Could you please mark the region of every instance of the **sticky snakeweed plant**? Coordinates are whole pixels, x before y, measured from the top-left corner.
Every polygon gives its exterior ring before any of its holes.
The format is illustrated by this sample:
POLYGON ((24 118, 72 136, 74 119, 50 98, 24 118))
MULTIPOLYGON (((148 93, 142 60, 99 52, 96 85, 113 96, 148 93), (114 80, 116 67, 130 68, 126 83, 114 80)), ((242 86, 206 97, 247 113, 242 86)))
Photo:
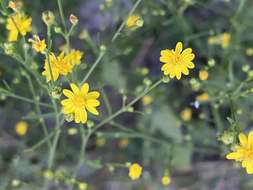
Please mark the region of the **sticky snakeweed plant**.
MULTIPOLYGON (((161 68, 163 72, 164 76, 156 82, 146 81, 146 87, 139 92, 135 98, 129 99, 124 95, 122 107, 114 112, 109 107, 107 116, 100 110, 100 106, 108 106, 108 101, 104 94, 102 100, 101 95, 103 92, 100 87, 95 87, 101 82, 89 80, 98 66, 109 50, 109 46, 102 45, 97 59, 93 64, 89 63, 90 67, 87 73, 82 73, 80 77, 76 75, 85 60, 85 53, 80 50, 73 49, 70 38, 74 33, 79 21, 75 15, 71 14, 69 17, 69 23, 66 22, 61 0, 57 0, 57 5, 59 9, 60 24, 53 13, 49 11, 42 12, 42 19, 46 28, 46 34, 41 35, 32 30, 32 17, 25 12, 26 8, 18 4, 18 1, 9 1, 7 6, 6 1, 1 1, 2 7, 1 12, 6 18, 6 30, 8 36, 2 47, 6 55, 14 59, 20 64, 19 68, 28 83, 27 87, 31 92, 33 99, 29 99, 18 95, 11 91, 6 83, 6 89, 1 88, 1 93, 4 93, 7 97, 14 98, 24 102, 34 104, 35 120, 38 120, 44 134, 44 138, 24 152, 34 152, 46 143, 48 147, 47 169, 44 173, 46 177, 44 187, 47 188, 49 179, 57 178, 53 171, 57 166, 56 157, 57 149, 62 133, 65 129, 65 121, 78 124, 82 139, 80 149, 79 160, 75 169, 69 177, 75 181, 70 182, 71 188, 76 186, 76 177, 81 166, 85 163, 90 163, 86 156, 87 146, 93 135, 96 135, 99 130, 107 124, 116 125, 115 119, 124 113, 131 112, 135 112, 134 107, 141 99, 146 107, 155 101, 147 94, 152 91, 161 83, 170 81, 167 77, 181 79, 182 74, 189 75, 189 70, 194 68, 193 60, 195 56, 191 48, 183 49, 183 43, 177 42, 175 50, 162 50, 160 60, 164 64, 161 68), (56 47, 54 44, 53 28, 56 35, 61 36, 65 41, 64 48, 56 47), (54 121, 54 126, 48 126, 48 122, 54 121), (18 51, 19 44, 23 47, 23 51, 18 51), (40 56, 41 60, 37 61, 36 56, 40 56), (32 37, 27 38, 28 31, 32 37), (99 90, 93 92, 94 88, 99 90), (65 95, 64 99, 61 94, 65 95)), ((124 31, 131 30, 132 32, 143 26, 143 22, 142 18, 134 13, 142 0, 137 0, 133 7, 111 39, 111 44, 119 38, 124 31)), ((128 163, 124 164, 107 164, 108 168, 112 171, 116 168, 122 168, 129 169, 129 175, 130 179, 135 180, 139 179, 145 167, 140 166, 138 163, 128 163)), ((28 128, 28 124, 22 120, 16 126, 16 133, 20 136, 26 135, 28 128)), ((170 178, 164 176, 161 182, 165 185, 170 184, 170 178)), ((128 139, 125 139, 119 146, 125 148, 128 144, 128 139)), ((153 140, 152 137, 146 136, 139 137, 153 140)), ((73 135, 77 133, 72 130, 68 132, 73 135)), ((78 183, 80 188, 87 187, 78 183)), ((99 143, 101 147, 106 143, 99 143)), ((131 133, 136 134, 133 130, 131 133)))
MULTIPOLYGON (((240 162, 248 174, 253 174, 253 131, 246 136, 236 116, 240 112, 235 101, 253 91, 249 85, 253 77, 253 71, 247 66, 243 66, 243 74, 247 75, 246 80, 235 79, 233 64, 237 58, 228 58, 233 49, 233 43, 239 43, 232 31, 222 32, 204 32, 193 34, 183 15, 191 1, 185 1, 174 5, 161 0, 161 9, 153 8, 158 6, 156 2, 135 0, 128 12, 122 11, 120 18, 113 15, 108 25, 97 32, 95 26, 86 26, 87 19, 83 9, 79 19, 78 13, 66 15, 69 10, 64 9, 68 2, 63 0, 50 1, 50 6, 58 10, 32 13, 29 7, 39 2, 33 4, 17 1, 0 0, 1 26, 0 44, 1 52, 9 64, 5 64, 6 71, 11 75, 1 80, 0 97, 13 110, 9 102, 13 103, 22 114, 14 124, 14 131, 17 138, 23 139, 25 148, 13 162, 17 165, 27 164, 18 161, 24 159, 31 159, 41 163, 34 175, 44 179, 39 182, 40 189, 50 189, 53 185, 62 184, 71 190, 76 189, 94 189, 82 176, 83 167, 88 166, 97 172, 104 168, 112 175, 122 171, 129 181, 141 180, 146 181, 158 179, 159 187, 168 186, 173 182, 173 170, 179 167, 188 168, 192 155, 197 155, 206 150, 228 159, 240 162), (221 78, 213 79, 217 56, 227 64, 228 76, 219 86, 221 78), (170 35, 161 32, 161 36, 156 34, 160 28, 169 26, 172 22, 175 28, 180 22, 180 30, 170 35), (191 41, 206 37, 205 45, 208 45, 208 53, 203 53, 196 50, 205 47, 191 41), (148 15, 151 11, 158 19, 167 18, 158 26, 153 26, 148 15), (120 155, 111 156, 108 162, 106 146, 119 149, 120 155), (163 166, 158 172, 160 177, 152 178, 153 165, 158 163, 163 166), (131 65, 124 64, 138 51, 139 53, 131 65), (211 138, 211 143, 200 138, 202 134, 211 138), (220 113, 221 106, 225 104, 226 114, 225 116, 220 113), (102 150, 101 155, 93 154, 91 150, 102 150), (136 41, 145 36, 146 41, 140 44, 136 41), (215 129, 202 129, 206 123, 215 129), (171 14, 166 14, 165 10, 170 11, 174 19, 168 20, 171 14), (224 118, 229 121, 228 127, 224 127, 224 118), (156 51, 152 49, 155 44, 160 44, 156 51), (222 55, 214 53, 217 47, 222 55), (163 36, 169 41, 162 44, 163 36), (219 142, 224 144, 224 150, 220 148, 219 142), (199 133, 193 126, 199 126, 199 133), (228 149, 232 150, 225 157, 228 149), (108 35, 110 39, 102 39, 108 35), (172 35, 176 40, 170 40, 172 35), (140 66, 143 61, 146 66, 140 66), (152 53, 153 57, 148 56, 152 53)), ((113 10, 113 0, 105 0, 99 6, 99 11, 113 10)), ((26 182, 15 180, 11 182, 14 187, 25 186, 26 182)), ((252 48, 246 48, 246 56, 253 56, 252 48)), ((102 23, 108 23, 106 14, 100 17, 102 23)), ((114 4, 120 8, 122 4, 114 4)), ((240 14, 240 8, 236 15, 240 14)))

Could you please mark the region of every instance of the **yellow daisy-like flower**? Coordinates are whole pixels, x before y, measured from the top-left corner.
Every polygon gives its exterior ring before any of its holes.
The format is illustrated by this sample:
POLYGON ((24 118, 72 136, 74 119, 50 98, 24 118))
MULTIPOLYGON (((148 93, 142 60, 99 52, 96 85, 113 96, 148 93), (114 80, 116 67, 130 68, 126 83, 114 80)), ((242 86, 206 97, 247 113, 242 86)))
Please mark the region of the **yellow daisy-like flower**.
POLYGON ((34 35, 33 38, 34 39, 29 39, 29 42, 33 43, 32 44, 33 49, 37 52, 42 53, 45 49, 47 46, 45 42, 45 39, 41 40, 38 35, 34 35))
POLYGON ((161 181, 164 186, 168 186, 171 182, 171 178, 167 175, 166 175, 162 177, 161 181))
POLYGON ((28 31, 29 33, 32 29, 31 25, 32 21, 32 19, 31 17, 27 17, 25 14, 21 13, 16 13, 16 14, 9 16, 8 20, 7 18, 7 23, 6 27, 9 32, 8 39, 9 42, 13 42, 17 41, 18 35, 19 34, 21 34, 23 36, 25 36, 28 31))
POLYGON ((142 99, 143 105, 146 105, 144 106, 149 105, 153 102, 153 98, 149 95, 145 95, 142 99))
POLYGON ((209 100, 209 94, 205 92, 201 94, 196 97, 196 100, 200 102, 205 102, 209 100))
POLYGON ((70 86, 72 90, 73 91, 66 89, 63 90, 63 94, 68 98, 64 100, 60 103, 63 105, 63 113, 66 114, 74 114, 75 122, 78 123, 83 123, 83 124, 87 122, 87 111, 95 115, 99 115, 99 113, 96 108, 96 107, 100 105, 100 102, 96 99, 100 97, 100 93, 96 91, 93 91, 89 92, 89 87, 88 83, 83 84, 81 88, 72 83, 71 82, 70 86))
POLYGON ((130 15, 127 19, 126 24, 127 28, 134 29, 132 28, 141 27, 143 25, 143 21, 141 17, 137 15, 130 15))
POLYGON ((142 173, 142 167, 137 163, 133 163, 135 164, 131 164, 129 167, 129 175, 128 173, 129 177, 133 180, 135 180, 139 179, 142 173))
POLYGON ((59 56, 55 57, 57 56, 53 53, 51 53, 49 57, 49 62, 48 61, 48 59, 45 60, 44 70, 42 73, 42 75, 47 77, 47 81, 53 80, 51 78, 51 76, 50 67, 51 66, 51 69, 54 82, 55 81, 58 79, 59 75, 63 75, 65 76, 71 72, 73 67, 69 62, 67 57, 65 55, 63 51, 59 56), (50 66, 49 65, 49 64, 50 61, 50 66))
POLYGON ((207 71, 205 70, 200 70, 199 73, 199 79, 203 81, 207 80, 209 75, 207 71))
POLYGON ((28 125, 25 121, 22 121, 18 122, 15 126, 15 130, 17 135, 22 136, 26 135, 28 129, 28 125))
POLYGON ((68 63, 69 61, 71 65, 79 65, 81 62, 81 60, 83 56, 83 52, 79 51, 80 50, 75 50, 73 49, 66 57, 68 61, 68 63))
POLYGON ((188 108, 185 108, 185 109, 181 111, 180 116, 182 119, 182 120, 186 122, 191 120, 192 116, 192 109, 188 108))
POLYGON ((221 33, 220 39, 221 37, 221 44, 222 48, 227 48, 229 46, 231 39, 231 34, 226 32, 222 34, 221 33))
POLYGON ((234 152, 228 154, 226 157, 228 159, 237 160, 235 161, 241 162, 243 168, 245 168, 247 173, 249 174, 253 174, 253 131, 251 131, 248 136, 248 138, 245 134, 241 133, 239 134, 239 138, 240 144, 237 146, 236 147, 234 152))
POLYGON ((164 72, 164 75, 169 75, 171 79, 172 78, 176 77, 178 80, 181 79, 182 72, 184 75, 188 75, 189 73, 189 69, 193 69, 195 66, 193 62, 192 62, 195 57, 194 53, 192 53, 192 49, 190 48, 183 50, 183 44, 180 42, 179 41, 176 45, 176 46, 175 50, 168 50, 170 49, 162 50, 161 53, 160 60, 162 63, 166 63, 162 66, 161 70, 164 72))

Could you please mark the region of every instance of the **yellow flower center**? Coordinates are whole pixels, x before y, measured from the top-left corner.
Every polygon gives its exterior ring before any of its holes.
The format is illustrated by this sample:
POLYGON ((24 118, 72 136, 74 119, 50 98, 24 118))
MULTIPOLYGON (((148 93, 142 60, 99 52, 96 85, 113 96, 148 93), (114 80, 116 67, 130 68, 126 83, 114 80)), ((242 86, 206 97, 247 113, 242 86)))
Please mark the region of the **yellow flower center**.
POLYGON ((176 54, 175 52, 174 57, 174 64, 177 65, 182 63, 182 58, 180 54, 176 54))
POLYGON ((73 103, 75 107, 85 107, 86 103, 86 98, 84 96, 80 95, 75 95, 73 99, 73 103))

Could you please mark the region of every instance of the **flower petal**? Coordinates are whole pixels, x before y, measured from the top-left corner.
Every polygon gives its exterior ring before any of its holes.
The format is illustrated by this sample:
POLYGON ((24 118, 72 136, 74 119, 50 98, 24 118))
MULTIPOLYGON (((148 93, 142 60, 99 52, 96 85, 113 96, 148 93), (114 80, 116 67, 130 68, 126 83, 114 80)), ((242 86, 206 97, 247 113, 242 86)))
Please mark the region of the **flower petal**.
POLYGON ((241 146, 246 147, 247 145, 247 136, 245 134, 241 133, 239 134, 239 138, 241 146))
POLYGON ((95 107, 90 106, 86 106, 86 109, 91 113, 95 115, 99 115, 99 113, 96 109, 95 107))
POLYGON ((83 95, 87 95, 88 91, 89 91, 89 87, 88 83, 84 83, 81 88, 81 92, 83 95))
POLYGON ((175 52, 176 54, 180 54, 181 53, 183 49, 183 45, 182 42, 178 42, 176 45, 175 52))
POLYGON ((70 86, 72 90, 74 93, 75 94, 79 94, 80 92, 80 91, 78 87, 78 86, 73 83, 71 83, 70 86))
POLYGON ((96 99, 100 97, 100 93, 96 91, 92 91, 88 93, 87 98, 90 99, 96 99))
POLYGON ((65 89, 64 88, 63 93, 66 97, 71 98, 74 96, 73 92, 67 89, 65 89))

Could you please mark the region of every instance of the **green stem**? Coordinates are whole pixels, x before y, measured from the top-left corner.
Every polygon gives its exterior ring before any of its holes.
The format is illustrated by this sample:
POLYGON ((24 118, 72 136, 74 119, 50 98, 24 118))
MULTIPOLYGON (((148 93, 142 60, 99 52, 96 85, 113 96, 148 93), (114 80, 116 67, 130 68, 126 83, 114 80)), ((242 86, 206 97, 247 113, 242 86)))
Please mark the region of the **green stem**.
POLYGON ((64 15, 62 5, 62 1, 61 0, 57 0, 58 7, 59 11, 62 24, 64 26, 65 34, 67 30, 66 25, 64 18, 64 15))
MULTIPOLYGON (((40 115, 42 114, 41 110, 38 103, 38 99, 37 99, 33 85, 30 77, 27 75, 28 84, 32 93, 35 104, 35 108, 37 113, 40 115)), ((42 118, 40 119, 42 127, 45 137, 47 137, 49 133, 48 134, 48 130, 45 124, 45 122, 44 118, 42 118)), ((51 144, 50 139, 47 140, 48 147, 50 150, 51 144)))

